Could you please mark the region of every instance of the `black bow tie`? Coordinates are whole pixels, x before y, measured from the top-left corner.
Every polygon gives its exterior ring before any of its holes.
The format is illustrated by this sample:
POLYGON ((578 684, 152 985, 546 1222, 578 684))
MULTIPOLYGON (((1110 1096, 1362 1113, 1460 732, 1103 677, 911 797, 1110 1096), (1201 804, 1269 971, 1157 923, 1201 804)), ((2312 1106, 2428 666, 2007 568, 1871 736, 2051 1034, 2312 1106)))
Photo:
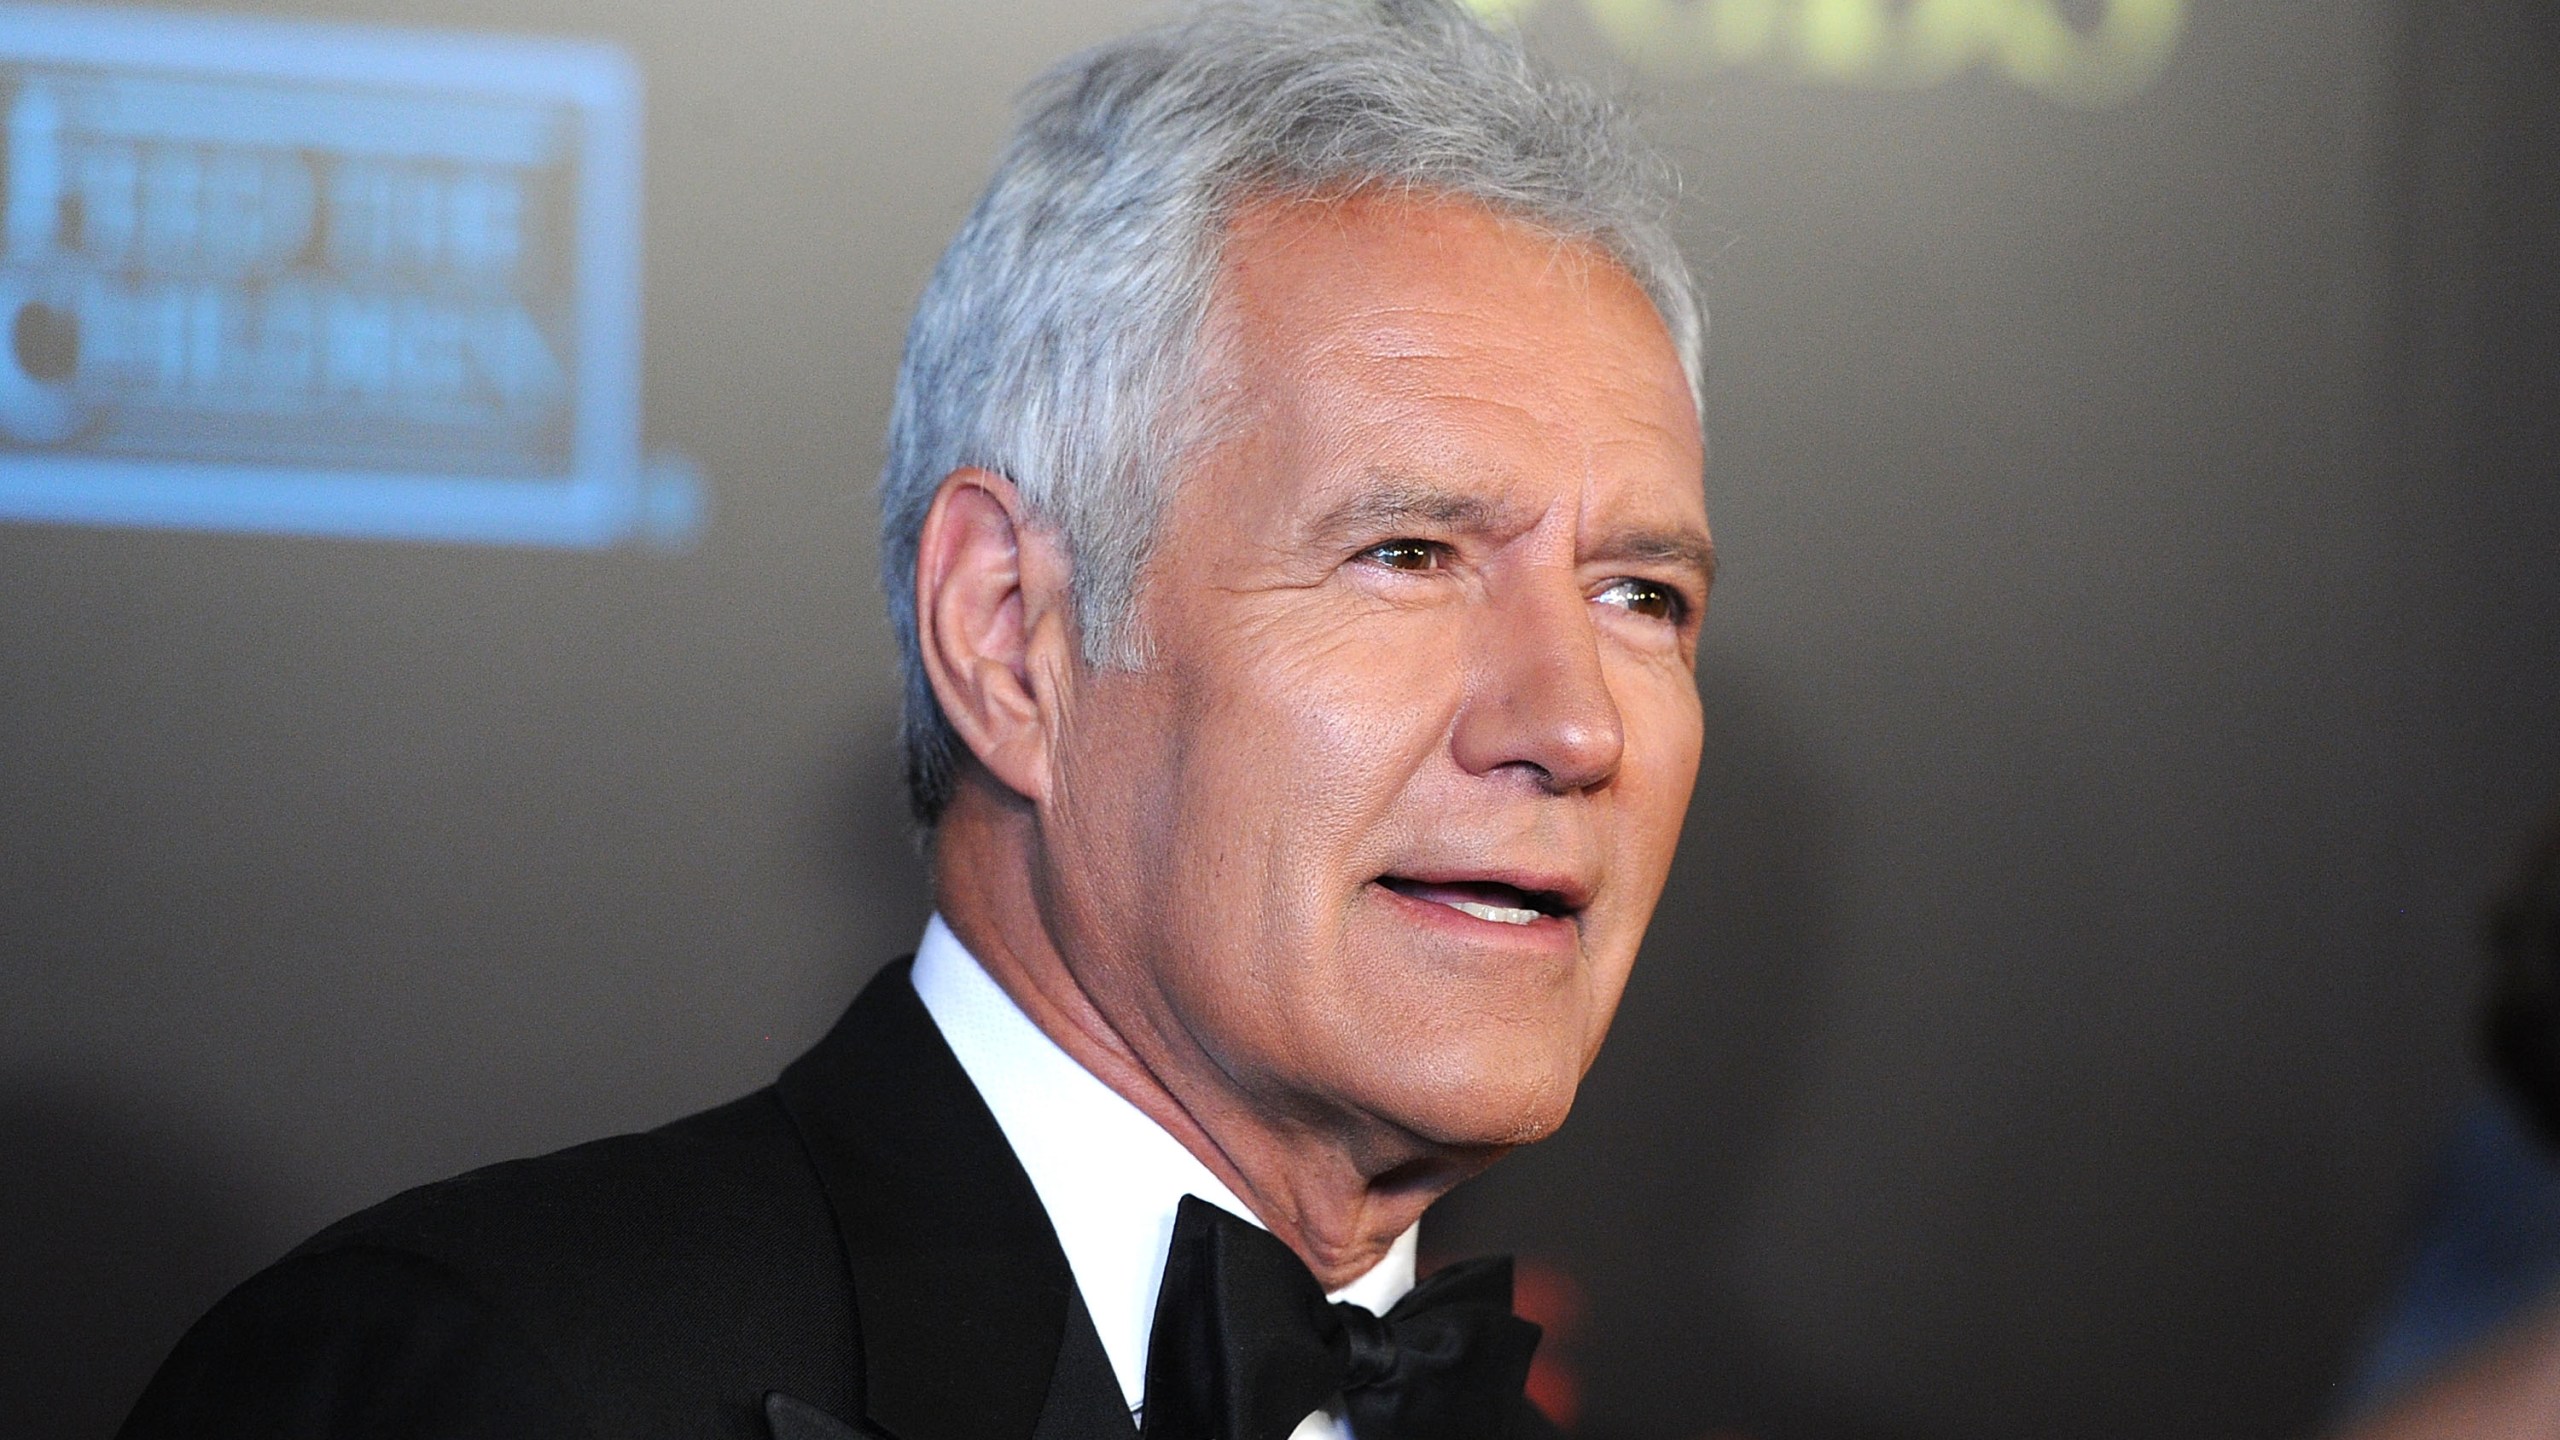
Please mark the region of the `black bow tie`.
POLYGON ((1353 1304, 1331 1302, 1298 1256, 1269 1232, 1188 1195, 1181 1203, 1151 1336, 1142 1440, 1283 1440, 1308 1415, 1340 1394, 1357 1440, 1499 1440, 1513 1430, 1539 1328, 1511 1314, 1512 1272, 1507 1256, 1463 1262, 1437 1271, 1381 1317, 1353 1304))

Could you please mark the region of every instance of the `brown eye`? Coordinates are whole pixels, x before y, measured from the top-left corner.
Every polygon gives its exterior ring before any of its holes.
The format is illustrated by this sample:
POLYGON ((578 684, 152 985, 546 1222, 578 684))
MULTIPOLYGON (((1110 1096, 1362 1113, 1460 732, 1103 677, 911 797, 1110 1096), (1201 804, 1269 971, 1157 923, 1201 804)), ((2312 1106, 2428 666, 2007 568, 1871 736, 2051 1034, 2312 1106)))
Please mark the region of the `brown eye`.
POLYGON ((1426 571, 1442 568, 1446 558, 1446 547, 1438 542, 1410 539, 1396 539, 1372 547, 1361 553, 1363 558, 1389 569, 1409 571, 1426 571))
POLYGON ((1601 602, 1619 606, 1635 614, 1674 623, 1684 618, 1687 610, 1686 600, 1672 587, 1648 580, 1629 578, 1613 582, 1596 596, 1601 602))

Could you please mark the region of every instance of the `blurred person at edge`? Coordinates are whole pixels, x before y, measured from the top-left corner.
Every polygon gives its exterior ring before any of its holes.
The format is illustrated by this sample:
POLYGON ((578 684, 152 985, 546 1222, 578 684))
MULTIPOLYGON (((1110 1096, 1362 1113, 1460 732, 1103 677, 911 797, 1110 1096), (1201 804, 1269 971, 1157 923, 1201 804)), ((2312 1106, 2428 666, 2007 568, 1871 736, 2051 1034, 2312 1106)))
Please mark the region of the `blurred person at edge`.
POLYGON ((2481 1038, 2497 1091, 2467 1115, 2438 1177, 2403 1280, 2357 1389, 2368 1414, 2343 1440, 2547 1440, 2560 1434, 2560 809, 2554 810, 2512 887, 2492 910, 2489 931, 2494 963, 2481 1038))
POLYGON ((1561 1124, 1610 1021, 1667 871, 1700 756, 1695 657, 1712 574, 1699 404, 1701 317, 1668 227, 1673 179, 1615 110, 1449 0, 1217 2, 1070 60, 1032 87, 994 179, 930 281, 908 336, 883 477, 883 580, 905 670, 905 773, 929 842, 937 911, 912 962, 889 966, 775 1086, 693 1119, 420 1188, 332 1227, 230 1295, 179 1344, 126 1425, 126 1437, 547 1436, 1479 1440, 1553 1433, 1521 1392, 1538 1331, 1512 1314, 1507 1261, 1459 1262, 1415 1284, 1417 1221, 1452 1186, 1561 1124))

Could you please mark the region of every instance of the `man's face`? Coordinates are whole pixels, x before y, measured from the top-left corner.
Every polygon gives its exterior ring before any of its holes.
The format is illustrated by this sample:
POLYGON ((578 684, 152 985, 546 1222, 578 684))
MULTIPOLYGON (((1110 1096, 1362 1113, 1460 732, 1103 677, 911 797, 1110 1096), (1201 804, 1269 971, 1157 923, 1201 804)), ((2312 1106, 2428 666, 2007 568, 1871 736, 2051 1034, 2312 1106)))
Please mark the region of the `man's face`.
POLYGON ((1103 1013, 1186 1107, 1241 1102, 1280 1123, 1470 1147, 1538 1139, 1560 1123, 1608 1025, 1665 877, 1698 763, 1702 722, 1693 669, 1710 559, 1699 428, 1671 341, 1640 289, 1608 260, 1463 203, 1357 197, 1248 210, 1233 230, 1211 319, 1201 397, 1217 424, 1185 465, 1162 515, 1134 617, 1148 658, 1135 670, 1078 670, 1053 747, 1057 790, 1041 812, 1043 905, 1066 960, 1103 1013))

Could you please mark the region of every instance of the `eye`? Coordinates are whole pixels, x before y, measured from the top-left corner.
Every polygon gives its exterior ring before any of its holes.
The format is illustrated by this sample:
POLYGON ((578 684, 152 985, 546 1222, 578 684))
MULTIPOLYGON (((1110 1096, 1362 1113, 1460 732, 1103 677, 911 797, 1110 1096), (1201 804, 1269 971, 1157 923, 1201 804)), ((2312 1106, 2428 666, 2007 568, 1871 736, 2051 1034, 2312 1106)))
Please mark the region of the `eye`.
POLYGON ((1362 552, 1360 558, 1388 569, 1417 572, 1442 569, 1449 559, 1449 548, 1440 542, 1406 538, 1392 540, 1373 546, 1362 552))
POLYGON ((1689 608, 1686 598, 1671 586, 1640 578, 1622 578, 1612 582, 1594 597, 1602 603, 1616 605, 1635 614, 1676 624, 1685 619, 1689 608))

